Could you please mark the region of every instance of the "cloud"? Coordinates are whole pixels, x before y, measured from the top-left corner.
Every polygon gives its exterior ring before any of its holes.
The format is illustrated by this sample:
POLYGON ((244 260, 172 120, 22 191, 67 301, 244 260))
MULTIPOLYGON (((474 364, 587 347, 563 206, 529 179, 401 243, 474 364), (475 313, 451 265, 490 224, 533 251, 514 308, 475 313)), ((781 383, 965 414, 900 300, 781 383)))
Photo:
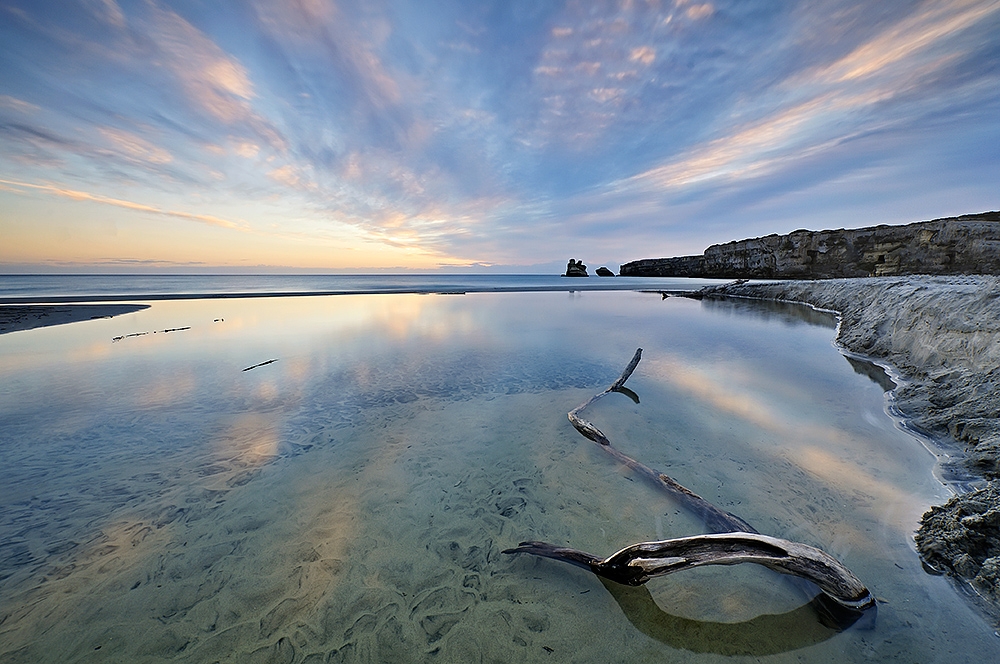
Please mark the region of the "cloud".
POLYGON ((715 13, 715 9, 712 4, 708 3, 692 5, 685 10, 685 15, 692 20, 699 20, 710 17, 715 13))
POLYGON ((169 152, 130 132, 121 129, 110 127, 101 127, 97 129, 101 136, 114 147, 116 154, 128 160, 138 162, 146 162, 157 165, 167 164, 173 161, 173 157, 169 152))
POLYGON ((763 177, 870 132, 907 122, 910 114, 923 112, 927 107, 927 98, 906 114, 898 108, 892 117, 877 113, 880 108, 910 94, 919 94, 929 82, 934 82, 970 48, 956 37, 965 29, 1000 10, 999 2, 927 2, 920 13, 902 18, 836 61, 793 74, 768 93, 779 98, 771 111, 759 119, 727 126, 721 136, 688 147, 679 157, 642 172, 620 183, 625 188, 635 185, 663 190, 674 190, 714 182, 725 183, 763 177))
MULTIPOLYGON (((936 46, 1000 10, 1000 4, 994 0, 947 0, 925 3, 917 13, 906 17, 836 61, 806 73, 800 80, 805 83, 817 83, 838 84, 869 78, 896 67, 904 69, 936 46)), ((903 72, 896 70, 897 76, 903 72)))
POLYGON ((694 19, 705 19, 716 11, 711 4, 640 2, 598 2, 568 3, 553 19, 533 70, 533 87, 529 95, 540 109, 526 142, 541 149, 566 149, 576 152, 597 149, 620 139, 618 132, 626 132, 632 127, 655 125, 666 122, 666 114, 680 113, 683 107, 662 90, 667 86, 679 86, 705 78, 701 72, 691 72, 691 62, 712 64, 718 57, 720 50, 706 44, 691 26, 691 18, 676 23, 673 19, 678 12, 694 19))
POLYGON ((245 223, 225 219, 211 215, 200 214, 164 209, 148 205, 65 188, 52 185, 36 184, 4 179, 0 179, 0 185, 6 185, 6 190, 22 194, 24 189, 39 191, 70 200, 77 201, 94 202, 135 211, 199 222, 213 226, 236 230, 247 230, 245 223))
POLYGON ((38 106, 17 98, 7 95, 0 95, 0 108, 4 108, 12 110, 22 114, 36 113, 41 110, 38 106))
POLYGON ((235 153, 240 156, 247 159, 251 159, 257 156, 260 151, 260 146, 254 143, 246 141, 241 141, 236 144, 234 148, 235 153))
POLYGON ((282 3, 255 2, 261 28, 281 45, 293 60, 309 60, 321 65, 329 75, 340 77, 360 99, 372 109, 384 111, 400 104, 403 100, 402 84, 384 63, 377 47, 391 30, 388 22, 368 15, 360 25, 352 15, 329 0, 290 1, 282 3))
POLYGON ((156 45, 160 56, 159 63, 172 74, 184 91, 188 99, 204 112, 227 124, 253 119, 253 113, 248 101, 256 95, 247 71, 242 64, 222 51, 214 42, 177 14, 169 10, 154 7, 149 35, 156 45))
POLYGON ((103 20, 113 27, 120 29, 124 29, 126 25, 125 15, 118 3, 114 0, 90 0, 88 3, 99 19, 103 20))
POLYGON ((290 165, 286 165, 272 170, 268 172, 268 177, 278 183, 294 189, 302 186, 303 182, 297 173, 295 168, 290 165))
POLYGON ((639 62, 644 65, 650 65, 656 60, 656 50, 649 46, 640 46, 631 50, 629 60, 635 62, 639 62))

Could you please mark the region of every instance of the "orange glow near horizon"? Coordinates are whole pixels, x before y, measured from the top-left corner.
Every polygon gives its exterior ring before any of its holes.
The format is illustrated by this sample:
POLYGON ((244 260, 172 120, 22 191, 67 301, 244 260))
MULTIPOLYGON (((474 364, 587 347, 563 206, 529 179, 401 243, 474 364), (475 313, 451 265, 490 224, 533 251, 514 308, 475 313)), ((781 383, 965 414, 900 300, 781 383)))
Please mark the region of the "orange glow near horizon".
POLYGON ((52 186, 0 180, 0 200, 5 208, 4 241, 0 246, 0 264, 95 265, 138 263, 163 266, 278 267, 329 269, 435 269, 444 265, 459 266, 474 262, 435 253, 413 246, 374 238, 349 225, 334 225, 305 232, 290 224, 291 229, 282 228, 272 219, 227 219, 216 215, 184 212, 52 186))

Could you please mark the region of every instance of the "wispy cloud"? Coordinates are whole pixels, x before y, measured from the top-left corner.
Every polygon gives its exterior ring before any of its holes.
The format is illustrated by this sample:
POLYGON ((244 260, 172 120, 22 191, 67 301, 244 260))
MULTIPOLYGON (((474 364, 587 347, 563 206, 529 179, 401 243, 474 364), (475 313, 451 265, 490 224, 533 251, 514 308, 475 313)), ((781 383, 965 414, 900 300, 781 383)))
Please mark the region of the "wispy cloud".
POLYGON ((160 64, 171 72, 181 86, 188 98, 195 106, 224 123, 230 123, 251 118, 254 113, 248 102, 256 95, 246 69, 234 58, 227 55, 211 40, 189 23, 172 11, 154 7, 151 29, 148 34, 154 41, 161 57, 160 64))
POLYGON ((173 157, 168 151, 133 133, 118 128, 108 127, 98 128, 99 133, 112 147, 115 153, 133 161, 142 162, 148 162, 154 164, 166 164, 173 161, 173 157))
POLYGON ((16 111, 21 114, 27 114, 37 112, 42 109, 36 105, 8 95, 0 95, 0 107, 16 111))
MULTIPOLYGON (((816 68, 793 80, 792 83, 832 84, 843 83, 869 78, 893 69, 896 76, 905 75, 905 70, 924 57, 934 57, 933 51, 937 46, 1000 10, 1000 3, 995 0, 940 0, 923 3, 914 14, 903 18, 883 31, 874 38, 860 45, 847 55, 827 65, 816 68)), ((953 46, 952 51, 967 49, 967 44, 953 46)))
POLYGON ((149 205, 46 184, 37 184, 4 179, 0 179, 0 185, 5 185, 4 188, 15 193, 22 193, 26 190, 38 191, 51 195, 75 201, 92 202, 126 209, 134 211, 182 219, 234 230, 246 230, 247 226, 244 222, 235 221, 210 215, 165 209, 149 205))
MULTIPOLYGON (((959 59, 968 54, 969 46, 956 38, 964 30, 1000 10, 1000 2, 975 2, 971 0, 927 2, 917 14, 901 19, 836 61, 796 73, 764 94, 779 98, 772 111, 761 119, 727 127, 721 136, 687 148, 679 157, 622 181, 621 187, 644 186, 667 190, 762 177, 870 131, 908 120, 903 114, 895 117, 873 113, 876 108, 920 90, 929 82, 935 81, 959 59)), ((920 113, 923 105, 909 110, 907 114, 920 113)))

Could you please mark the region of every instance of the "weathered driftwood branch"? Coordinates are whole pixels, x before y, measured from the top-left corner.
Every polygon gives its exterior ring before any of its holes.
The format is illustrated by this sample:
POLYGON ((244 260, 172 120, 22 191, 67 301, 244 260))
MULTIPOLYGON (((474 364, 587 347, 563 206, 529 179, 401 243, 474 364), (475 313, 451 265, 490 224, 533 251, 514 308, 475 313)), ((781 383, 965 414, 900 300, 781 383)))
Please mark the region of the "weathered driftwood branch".
POLYGON ((609 439, 594 425, 580 416, 580 412, 604 396, 612 392, 628 392, 635 402, 639 399, 623 385, 632 374, 641 359, 642 349, 639 348, 618 379, 608 388, 569 412, 568 417, 575 428, 583 435, 599 445, 609 454, 621 463, 651 481, 665 491, 704 521, 708 530, 715 533, 732 532, 756 533, 758 531, 742 519, 717 507, 680 484, 670 477, 635 460, 613 447, 609 439))
POLYGON ((747 562, 759 564, 781 573, 808 580, 815 584, 832 604, 826 612, 842 625, 849 625, 861 614, 876 607, 875 600, 865 585, 842 564, 824 552, 811 546, 760 534, 742 519, 715 506, 669 477, 633 459, 614 448, 607 436, 591 423, 580 416, 580 412, 610 392, 623 392, 638 403, 638 396, 623 386, 640 362, 642 351, 640 347, 620 376, 610 387, 568 413, 569 420, 580 433, 597 444, 617 460, 655 483, 705 521, 706 527, 716 533, 631 545, 604 559, 579 550, 535 541, 522 542, 518 547, 505 550, 506 554, 525 553, 559 560, 585 568, 602 577, 627 585, 641 585, 653 577, 706 565, 732 565, 747 562))
POLYGON ((842 564, 821 550, 803 544, 759 534, 742 532, 693 536, 631 545, 603 559, 582 551, 541 542, 522 542, 517 548, 507 549, 503 553, 525 553, 559 560, 585 568, 602 577, 627 585, 642 585, 651 578, 706 565, 733 565, 743 563, 755 563, 781 573, 808 579, 842 607, 853 611, 862 612, 875 605, 874 599, 865 585, 842 564))

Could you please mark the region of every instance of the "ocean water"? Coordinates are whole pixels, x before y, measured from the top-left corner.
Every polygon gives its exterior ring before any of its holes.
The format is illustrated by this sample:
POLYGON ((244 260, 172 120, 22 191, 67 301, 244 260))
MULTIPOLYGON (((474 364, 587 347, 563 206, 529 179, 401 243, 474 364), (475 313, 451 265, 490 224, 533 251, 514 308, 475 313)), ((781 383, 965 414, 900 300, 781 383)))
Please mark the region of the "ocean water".
POLYGON ((648 292, 574 292, 401 294, 166 300, 124 316, 0 335, 0 662, 984 662, 1000 657, 1000 638, 944 578, 923 573, 911 539, 921 512, 949 495, 933 474, 935 458, 886 413, 885 379, 876 368, 847 362, 832 345, 836 319, 805 307, 763 303, 700 302, 648 292), (846 564, 880 598, 876 621, 840 632, 824 627, 798 590, 778 574, 750 565, 698 569, 652 580, 645 587, 624 588, 557 561, 501 554, 522 540, 542 540, 605 555, 636 542, 703 532, 703 524, 573 430, 565 414, 615 380, 638 346, 645 355, 628 383, 640 402, 612 393, 585 413, 621 450, 750 522, 761 532, 820 547, 846 564))
POLYGON ((695 290, 724 280, 617 277, 566 278, 557 275, 475 274, 278 275, 94 275, 0 275, 0 303, 47 301, 71 302, 134 299, 185 299, 209 297, 340 294, 435 293, 558 291, 623 290, 695 290))

